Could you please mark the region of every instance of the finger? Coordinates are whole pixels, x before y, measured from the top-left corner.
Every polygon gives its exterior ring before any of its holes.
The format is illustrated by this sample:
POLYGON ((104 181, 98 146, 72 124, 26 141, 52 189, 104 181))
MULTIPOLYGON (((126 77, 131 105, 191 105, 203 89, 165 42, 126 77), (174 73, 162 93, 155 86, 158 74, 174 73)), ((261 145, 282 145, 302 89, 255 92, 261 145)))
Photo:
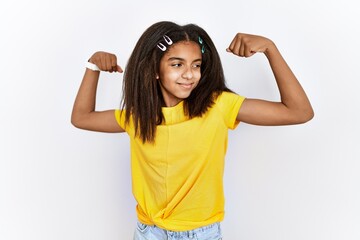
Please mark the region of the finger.
POLYGON ((249 57, 253 55, 255 52, 256 51, 252 51, 251 48, 252 47, 246 46, 244 50, 244 55, 245 57, 249 57))
POLYGON ((226 51, 231 52, 233 52, 234 47, 236 40, 237 36, 235 36, 229 46, 226 50, 226 51))
POLYGON ((106 56, 105 59, 105 67, 106 71, 111 71, 112 69, 110 56, 106 56))
POLYGON ((106 71, 106 59, 102 57, 100 57, 98 61, 99 61, 99 66, 98 66, 102 71, 106 71))
POLYGON ((111 65, 112 69, 115 69, 116 70, 117 63, 117 59, 116 55, 111 55, 111 65))
POLYGON ((123 71, 123 69, 118 65, 117 64, 116 68, 118 72, 122 73, 123 71))
POLYGON ((240 46, 239 49, 239 56, 244 57, 245 55, 245 51, 247 46, 246 46, 245 42, 242 41, 240 46))
POLYGON ((252 56, 254 53, 247 51, 245 51, 244 56, 245 57, 247 58, 252 56))
POLYGON ((243 42, 242 44, 242 39, 240 38, 239 37, 235 43, 234 42, 234 46, 233 53, 236 55, 241 56, 241 49, 243 42))

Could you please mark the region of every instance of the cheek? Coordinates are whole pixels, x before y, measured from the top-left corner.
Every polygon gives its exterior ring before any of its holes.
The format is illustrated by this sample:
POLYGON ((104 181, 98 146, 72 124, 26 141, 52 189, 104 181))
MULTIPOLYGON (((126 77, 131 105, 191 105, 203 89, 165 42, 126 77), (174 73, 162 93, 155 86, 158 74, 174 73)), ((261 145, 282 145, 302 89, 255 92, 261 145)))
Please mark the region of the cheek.
POLYGON ((199 82, 201 77, 201 72, 199 71, 197 72, 195 72, 194 76, 199 82))
POLYGON ((180 74, 176 72, 168 72, 161 75, 161 80, 164 82, 168 82, 168 83, 176 81, 180 76, 180 74))

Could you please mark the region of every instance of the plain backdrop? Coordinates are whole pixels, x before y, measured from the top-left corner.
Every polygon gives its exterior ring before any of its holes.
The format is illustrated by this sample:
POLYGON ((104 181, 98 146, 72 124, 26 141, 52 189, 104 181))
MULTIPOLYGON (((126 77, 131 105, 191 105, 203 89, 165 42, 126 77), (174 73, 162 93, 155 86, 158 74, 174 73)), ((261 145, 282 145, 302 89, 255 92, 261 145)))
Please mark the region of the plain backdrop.
MULTIPOLYGON (((242 124, 235 130, 230 132, 224 181, 226 194, 226 215, 222 225, 224 239, 243 240, 360 240, 360 159, 359 98, 360 82, 359 65, 360 19, 356 1, 314 0, 290 1, 283 0, 221 1, 190 1, 52 0, 13 1, 5 0, 0 2, 0 112, 0 240, 109 240, 132 239, 136 219, 135 204, 131 191, 129 143, 127 134, 109 134, 84 131, 74 128, 70 123, 72 105, 85 69, 84 64, 95 51, 102 50, 117 54, 120 65, 124 67, 137 40, 146 28, 159 20, 170 20, 181 24, 195 23, 206 29, 215 42, 222 59, 228 85, 236 92, 247 97, 278 100, 280 96, 265 55, 259 54, 247 59, 236 57, 224 51, 238 31, 266 36, 274 41, 307 92, 315 111, 315 118, 307 124, 282 127, 262 127, 242 124)), ((97 109, 119 108, 122 88, 122 74, 103 73, 98 90, 97 109)))

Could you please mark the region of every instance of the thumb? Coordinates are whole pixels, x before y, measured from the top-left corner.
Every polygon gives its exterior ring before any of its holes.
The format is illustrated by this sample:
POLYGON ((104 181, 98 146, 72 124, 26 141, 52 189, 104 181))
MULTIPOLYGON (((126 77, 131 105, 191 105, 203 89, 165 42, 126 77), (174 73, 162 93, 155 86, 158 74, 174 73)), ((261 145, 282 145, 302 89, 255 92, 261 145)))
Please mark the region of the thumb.
POLYGON ((117 64, 116 68, 118 72, 122 73, 123 71, 123 69, 118 65, 117 64))

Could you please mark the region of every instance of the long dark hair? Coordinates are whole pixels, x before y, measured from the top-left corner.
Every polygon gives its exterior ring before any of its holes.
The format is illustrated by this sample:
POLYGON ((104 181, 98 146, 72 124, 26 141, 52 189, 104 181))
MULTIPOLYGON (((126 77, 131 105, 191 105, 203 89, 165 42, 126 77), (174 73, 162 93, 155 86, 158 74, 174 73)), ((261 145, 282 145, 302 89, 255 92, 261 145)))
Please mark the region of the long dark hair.
POLYGON ((166 51, 160 50, 157 46, 160 42, 166 46, 164 39, 164 35, 168 36, 174 43, 181 41, 193 41, 205 49, 202 55, 201 74, 201 78, 198 84, 188 98, 184 99, 184 112, 189 118, 200 117, 210 108, 218 95, 223 91, 230 91, 226 86, 222 66, 219 55, 209 35, 200 27, 194 24, 189 24, 181 26, 172 22, 164 21, 153 24, 142 35, 138 41, 128 61, 124 76, 122 107, 125 111, 125 124, 129 124, 130 116, 133 121, 135 129, 135 136, 139 136, 143 142, 155 142, 156 127, 164 121, 164 117, 161 109, 164 105, 163 97, 160 89, 159 82, 156 77, 159 70, 160 61, 166 51), (201 45, 199 42, 199 37, 203 40, 201 45))

